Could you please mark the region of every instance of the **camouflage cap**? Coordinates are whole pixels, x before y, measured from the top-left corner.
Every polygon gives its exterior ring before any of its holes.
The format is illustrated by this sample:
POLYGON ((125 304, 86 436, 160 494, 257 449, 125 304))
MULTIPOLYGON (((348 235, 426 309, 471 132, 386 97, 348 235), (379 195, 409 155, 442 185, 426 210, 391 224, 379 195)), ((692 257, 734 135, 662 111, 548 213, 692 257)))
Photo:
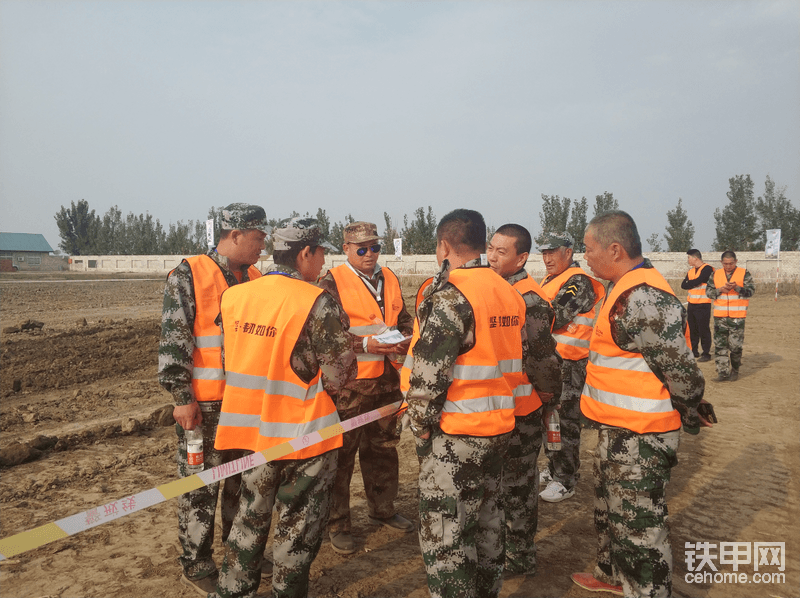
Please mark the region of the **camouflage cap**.
POLYGON ((279 251, 308 246, 321 246, 329 250, 336 251, 336 248, 331 244, 323 239, 323 232, 317 220, 313 218, 303 217, 296 217, 282 221, 280 225, 273 230, 273 249, 279 251))
POLYGON ((267 221, 265 210, 260 206, 242 203, 233 203, 222 209, 220 221, 221 229, 236 230, 256 229, 268 233, 272 230, 267 221))
POLYGON ((377 226, 373 223, 362 221, 357 221, 346 226, 344 230, 344 243, 359 243, 377 240, 381 239, 380 238, 377 233, 377 226))
POLYGON ((556 233, 546 232, 540 237, 540 241, 538 247, 539 251, 555 249, 562 247, 572 248, 574 245, 573 237, 566 231, 564 232, 556 233))

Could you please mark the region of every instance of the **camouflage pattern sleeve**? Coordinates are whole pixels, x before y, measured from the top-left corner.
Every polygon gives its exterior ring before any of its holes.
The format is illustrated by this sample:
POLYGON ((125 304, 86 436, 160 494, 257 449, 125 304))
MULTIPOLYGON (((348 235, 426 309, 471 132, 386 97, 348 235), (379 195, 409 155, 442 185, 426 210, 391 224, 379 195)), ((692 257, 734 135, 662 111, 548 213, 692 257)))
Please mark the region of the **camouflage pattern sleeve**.
POLYGON ((555 314, 553 330, 558 330, 568 325, 571 320, 578 314, 591 310, 597 300, 596 294, 589 278, 582 274, 576 274, 568 279, 553 299, 552 304, 555 314))
POLYGON ((679 300, 673 295, 646 285, 640 285, 623 293, 611 310, 611 331, 615 342, 623 350, 640 353, 652 371, 665 385, 669 391, 674 407, 679 411, 685 431, 694 434, 699 433, 700 423, 696 408, 704 394, 705 383, 703 375, 696 363, 687 344, 684 332, 687 318, 686 312, 679 300))
POLYGON ((196 310, 191 270, 187 263, 181 263, 168 277, 164 292, 162 319, 162 326, 158 357, 158 380, 162 387, 172 394, 176 405, 187 405, 195 400, 192 383, 194 340, 193 329, 196 310))
POLYGON ((551 305, 533 292, 529 292, 522 295, 526 305, 526 321, 524 329, 527 337, 527 354, 525 358, 525 370, 532 384, 537 391, 553 394, 553 405, 559 400, 562 387, 560 364, 561 359, 556 352, 556 343, 551 333, 551 326, 554 316, 554 311, 551 305))
POLYGON ((291 356, 292 367, 301 378, 308 383, 321 370, 323 386, 333 399, 347 383, 357 376, 357 364, 356 357, 351 345, 351 336, 342 325, 341 308, 330 294, 324 292, 318 297, 313 306, 308 319, 299 337, 291 356))
POLYGON ((740 296, 744 298, 748 298, 753 296, 755 292, 755 286, 753 278, 749 271, 745 270, 744 278, 743 282, 744 286, 742 287, 737 286, 737 291, 740 296))
POLYGON ((713 300, 716 300, 720 294, 715 285, 714 276, 712 276, 707 280, 706 295, 707 297, 713 300))
MULTIPOLYGON (((334 278, 329 269, 328 272, 318 281, 318 286, 329 293, 339 307, 339 311, 341 319, 342 327, 347 331, 350 326, 350 321, 349 317, 343 308, 338 288, 334 278)), ((357 353, 363 353, 363 337, 348 333, 350 340, 352 349, 357 353)))
POLYGON ((397 329, 406 336, 411 336, 413 332, 413 326, 414 318, 409 313, 403 299, 403 306, 398 316, 397 329))
POLYGON ((412 424, 418 431, 418 435, 438 425, 448 389, 453 380, 454 365, 458 355, 474 345, 475 324, 472 309, 465 297, 454 285, 447 283, 426 298, 419 306, 420 336, 413 349, 414 360, 410 378, 410 387, 406 398, 409 405, 408 411, 412 424))

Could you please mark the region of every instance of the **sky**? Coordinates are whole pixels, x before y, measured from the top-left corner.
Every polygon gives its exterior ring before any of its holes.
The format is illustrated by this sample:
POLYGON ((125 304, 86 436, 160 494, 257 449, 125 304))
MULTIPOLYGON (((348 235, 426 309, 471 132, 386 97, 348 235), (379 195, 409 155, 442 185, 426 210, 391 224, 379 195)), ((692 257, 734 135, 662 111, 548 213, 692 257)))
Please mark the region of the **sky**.
POLYGON ((800 208, 800 2, 712 1, 490 1, 450 2, 104 1, 96 2, 0 0, 0 231, 43 234, 54 250, 60 241, 54 215, 63 207, 84 198, 100 217, 115 205, 125 214, 150 213, 163 224, 206 218, 209 208, 240 201, 262 205, 271 219, 324 209, 333 223, 352 217, 375 222, 382 233, 386 211, 399 229, 417 208, 431 206, 437 218, 462 206, 480 211, 491 227, 514 221, 539 234, 542 194, 588 199, 590 219, 595 196, 607 191, 635 218, 642 238, 665 233, 668 212, 681 201, 695 227, 695 246, 709 252, 714 238, 714 210, 726 206, 730 177, 749 173, 760 196, 768 174, 800 208))

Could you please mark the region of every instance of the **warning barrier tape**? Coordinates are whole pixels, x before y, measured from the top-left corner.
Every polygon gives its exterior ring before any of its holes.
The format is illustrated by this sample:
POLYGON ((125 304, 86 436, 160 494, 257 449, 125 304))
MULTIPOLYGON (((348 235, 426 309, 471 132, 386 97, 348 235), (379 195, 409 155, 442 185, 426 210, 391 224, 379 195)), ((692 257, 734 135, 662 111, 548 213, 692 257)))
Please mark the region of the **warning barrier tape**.
POLYGON ((0 540, 0 561, 134 513, 191 491, 241 473, 359 427, 395 413, 401 408, 402 400, 322 429, 207 470, 117 500, 0 540))

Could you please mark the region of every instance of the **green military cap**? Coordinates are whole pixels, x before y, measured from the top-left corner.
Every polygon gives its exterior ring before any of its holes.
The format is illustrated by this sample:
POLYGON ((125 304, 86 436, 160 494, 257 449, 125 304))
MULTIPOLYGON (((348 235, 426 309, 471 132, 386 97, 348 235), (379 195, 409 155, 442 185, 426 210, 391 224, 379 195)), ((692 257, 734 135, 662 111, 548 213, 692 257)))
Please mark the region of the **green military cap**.
POLYGON ((321 246, 329 250, 336 251, 335 247, 323 239, 323 232, 317 220, 313 218, 303 217, 297 217, 285 220, 277 227, 273 231, 273 249, 279 251, 293 249, 291 248, 310 246, 312 247, 321 246))
POLYGON ((562 247, 566 247, 570 248, 574 246, 574 241, 571 235, 567 231, 558 233, 545 232, 540 238, 540 242, 538 246, 539 251, 555 249, 562 247))
POLYGON ((377 234, 377 226, 373 223, 362 221, 358 221, 347 225, 344 230, 344 237, 343 239, 345 243, 359 243, 379 240, 380 238, 377 234))
POLYGON ((256 229, 268 233, 270 232, 272 227, 268 224, 266 215, 264 209, 260 206, 242 203, 233 203, 222 209, 220 223, 222 229, 237 230, 256 229))

